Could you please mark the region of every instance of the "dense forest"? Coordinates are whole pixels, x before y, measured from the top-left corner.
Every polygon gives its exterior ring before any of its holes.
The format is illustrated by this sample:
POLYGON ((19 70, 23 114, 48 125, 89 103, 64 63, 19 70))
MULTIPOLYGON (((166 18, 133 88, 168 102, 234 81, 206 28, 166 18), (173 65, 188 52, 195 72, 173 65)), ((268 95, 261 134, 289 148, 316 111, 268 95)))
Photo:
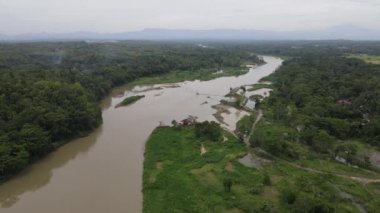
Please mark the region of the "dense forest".
MULTIPOLYGON (((313 54, 294 58, 285 62, 281 68, 274 74, 267 78, 274 82, 273 86, 274 90, 271 95, 266 101, 268 116, 277 121, 281 125, 299 130, 289 135, 287 139, 280 140, 276 139, 272 141, 269 137, 261 137, 264 135, 256 134, 252 140, 257 145, 261 144, 274 154, 286 154, 290 157, 298 157, 296 149, 292 144, 287 142, 297 140, 309 146, 314 152, 333 155, 339 152, 343 153, 351 148, 343 145, 336 147, 335 141, 342 141, 350 139, 358 139, 376 147, 380 147, 380 84, 380 66, 366 63, 360 60, 335 55, 313 54), (259 137, 268 138, 267 142, 259 137)), ((362 165, 368 164, 368 159, 357 159, 353 156, 347 156, 351 163, 362 165)), ((281 128, 277 128, 281 133, 281 128)))
POLYGON ((100 108, 98 103, 113 87, 131 82, 139 77, 159 75, 164 73, 197 70, 203 68, 211 68, 216 70, 228 67, 238 67, 245 62, 258 63, 262 62, 258 57, 245 50, 236 50, 228 48, 204 48, 195 44, 171 42, 167 43, 143 42, 91 43, 86 42, 52 43, 0 43, 0 50, 0 181, 18 172, 30 163, 50 152, 65 142, 72 138, 83 135, 100 125, 102 121, 100 108))
POLYGON ((230 49, 251 51, 256 53, 263 54, 273 55, 278 56, 285 58, 297 57, 309 54, 339 55, 343 56, 350 54, 357 54, 380 55, 380 42, 376 41, 360 41, 338 40, 332 40, 330 41, 326 40, 324 41, 238 41, 218 42, 214 42, 206 43, 210 46, 218 48, 226 48, 230 49))

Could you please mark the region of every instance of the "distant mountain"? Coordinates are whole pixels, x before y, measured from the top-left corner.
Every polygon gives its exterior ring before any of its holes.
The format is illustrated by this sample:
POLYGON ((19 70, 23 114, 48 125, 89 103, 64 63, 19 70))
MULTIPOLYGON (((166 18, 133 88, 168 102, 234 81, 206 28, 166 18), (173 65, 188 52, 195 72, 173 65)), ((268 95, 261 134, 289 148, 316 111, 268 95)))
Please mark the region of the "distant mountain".
POLYGON ((380 30, 374 30, 362 28, 351 25, 343 25, 322 30, 308 31, 284 31, 280 32, 276 31, 252 30, 247 29, 243 30, 224 29, 206 30, 194 30, 180 29, 176 30, 172 29, 145 29, 140 31, 117 33, 106 33, 86 32, 60 33, 56 34, 44 33, 31 34, 9 35, 0 34, 0 40, 5 41, 31 41, 54 40, 330 40, 335 39, 358 40, 380 40, 380 30))
POLYGON ((314 36, 316 37, 314 38, 327 39, 340 39, 361 40, 380 40, 380 30, 374 30, 358 27, 354 25, 341 25, 343 26, 338 26, 315 32, 311 35, 312 32, 309 32, 309 35, 314 36))

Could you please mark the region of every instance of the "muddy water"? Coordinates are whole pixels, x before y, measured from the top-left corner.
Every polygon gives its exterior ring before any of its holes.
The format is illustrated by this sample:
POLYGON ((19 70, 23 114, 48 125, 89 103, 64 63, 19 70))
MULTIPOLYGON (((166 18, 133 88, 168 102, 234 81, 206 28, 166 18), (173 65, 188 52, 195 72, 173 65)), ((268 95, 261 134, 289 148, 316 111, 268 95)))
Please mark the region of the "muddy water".
MULTIPOLYGON (((267 64, 250 70, 250 72, 240 77, 224 77, 209 81, 200 82, 196 81, 179 83, 177 87, 158 85, 162 89, 149 90, 150 87, 135 87, 132 92, 120 89, 103 101, 103 125, 89 136, 72 141, 55 152, 31 166, 18 176, 0 186, 0 213, 20 213, 24 212, 39 213, 68 213, 85 212, 98 213, 111 212, 115 213, 136 212, 142 212, 142 192, 141 194, 144 144, 152 131, 161 121, 168 124, 174 119, 179 120, 191 115, 195 115, 201 120, 216 120, 212 115, 216 111, 210 107, 218 103, 224 94, 228 93, 230 87, 254 83, 271 73, 282 63, 281 59, 270 57, 263 57, 267 64), (143 93, 146 97, 134 104, 127 107, 114 108, 114 106, 128 96, 143 93)), ((234 123, 245 113, 231 109, 229 114, 223 114, 228 129, 235 129, 234 123)))

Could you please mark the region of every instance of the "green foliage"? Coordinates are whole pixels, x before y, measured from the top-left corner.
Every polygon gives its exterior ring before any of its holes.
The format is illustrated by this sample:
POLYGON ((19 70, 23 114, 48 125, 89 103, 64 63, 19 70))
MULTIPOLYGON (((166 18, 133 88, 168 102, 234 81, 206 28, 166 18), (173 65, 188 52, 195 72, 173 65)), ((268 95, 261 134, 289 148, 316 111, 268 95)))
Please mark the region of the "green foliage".
POLYGON ((282 191, 280 195, 280 198, 283 203, 289 205, 291 205, 295 203, 297 197, 297 193, 291 189, 287 188, 283 190, 282 191))
POLYGON ((304 175, 297 176, 293 183, 288 182, 282 186, 279 197, 282 204, 285 207, 294 210, 290 212, 324 212, 322 213, 336 212, 336 211, 340 212, 337 203, 342 202, 341 198, 338 192, 327 176, 313 175, 310 174, 306 176, 304 175))
POLYGON ((222 132, 219 124, 213 121, 209 122, 210 121, 203 121, 205 122, 195 124, 195 135, 199 138, 208 140, 213 141, 219 141, 222 137, 222 132))
POLYGON ((179 129, 174 127, 170 128, 159 128, 155 129, 147 142, 145 152, 143 183, 144 202, 143 207, 143 212, 206 212, 213 210, 218 212, 237 207, 241 207, 239 199, 231 199, 232 196, 239 196, 234 190, 234 187, 243 180, 244 176, 238 172, 230 173, 224 169, 226 164, 231 160, 244 153, 244 146, 236 139, 231 135, 219 128, 229 140, 224 143, 203 142, 207 152, 200 156, 200 146, 199 139, 195 134, 195 126, 190 126, 179 129))
MULTIPOLYGON (((246 152, 245 146, 226 132, 222 133, 229 139, 224 143, 202 142, 207 152, 201 156, 199 138, 195 135, 194 126, 179 128, 174 127, 168 128, 159 128, 155 129, 146 144, 145 154, 143 184, 143 193, 144 197, 143 212, 223 212, 227 211, 260 212, 358 212, 349 200, 341 198, 340 191, 336 188, 339 186, 340 190, 353 195, 356 201, 371 210, 378 208, 378 195, 352 180, 306 171, 295 167, 281 161, 277 161, 260 169, 245 167, 237 161, 246 152)), ((380 188, 374 184, 373 188, 380 188)), ((327 164, 323 163, 322 167, 327 164)), ((354 174, 358 174, 357 170, 354 174)))
POLYGON ((264 185, 269 186, 272 184, 270 176, 266 173, 264 174, 263 183, 264 185))
POLYGON ((248 73, 248 68, 238 67, 229 67, 223 69, 223 73, 215 73, 218 71, 214 68, 212 68, 193 70, 176 70, 156 76, 142 77, 133 82, 133 85, 144 85, 153 84, 172 83, 184 81, 199 80, 204 81, 209 80, 220 77, 227 76, 236 76, 248 73))
POLYGON ((257 117, 253 114, 251 115, 247 115, 242 118, 238 121, 236 125, 236 129, 240 131, 240 132, 247 133, 251 131, 252 126, 256 118, 257 117))
POLYGON ((2 158, 5 158, 0 163, 1 171, 0 178, 3 179, 17 172, 29 163, 43 156, 53 150, 60 141, 64 141, 88 131, 99 125, 101 121, 101 117, 100 110, 92 95, 87 92, 79 83, 66 83, 54 80, 42 80, 34 82, 33 77, 24 76, 19 73, 12 74, 0 72, 0 77, 8 82, 4 84, 0 84, 0 90, 2 94, 0 98, 0 105, 5 106, 0 108, 0 133, 2 149, 2 158))
POLYGON ((142 96, 132 96, 125 98, 122 102, 117 105, 118 106, 126 106, 136 102, 141 99, 145 97, 145 95, 140 95, 142 96))
MULTIPOLYGON (((163 82, 167 80, 171 81, 192 79, 196 76, 205 76, 209 79, 221 75, 212 75, 216 71, 222 69, 227 71, 224 75, 243 74, 241 64, 247 61, 259 64, 264 63, 258 57, 245 50, 225 48, 213 48, 205 49, 189 43, 163 42, 129 42, 104 43, 69 42, 23 43, 0 43, 0 151, 1 155, 0 168, 0 181, 18 172, 28 164, 41 157, 72 138, 83 135, 100 125, 102 121, 100 108, 97 103, 116 86, 132 82, 143 77, 149 77, 153 83, 156 76, 165 76, 163 82)), ((128 98, 126 104, 137 100, 128 98)))
POLYGON ((318 132, 317 137, 313 139, 313 144, 314 150, 316 150, 318 152, 327 152, 331 150, 332 150, 334 139, 326 132, 322 130, 318 132))
MULTIPOLYGON (((188 186, 169 190, 168 193, 189 194, 188 200, 197 202, 196 206, 201 206, 198 211, 208 211, 221 212, 233 209, 248 212, 359 212, 356 204, 344 197, 342 192, 350 194, 356 202, 368 211, 376 212, 379 207, 377 186, 370 188, 352 180, 350 176, 364 176, 368 178, 378 178, 378 173, 364 169, 337 163, 333 157, 337 155, 343 157, 353 164, 363 166, 368 159, 359 157, 363 149, 346 141, 353 138, 366 141, 371 144, 379 144, 380 121, 379 110, 379 67, 365 63, 356 59, 346 59, 345 54, 349 52, 379 52, 379 42, 317 42, 307 41, 303 42, 246 43, 242 42, 216 46, 235 47, 272 54, 292 56, 272 75, 266 79, 273 82, 271 96, 260 103, 265 115, 258 124, 250 141, 254 148, 258 146, 272 154, 272 164, 259 169, 247 168, 232 160, 233 169, 226 169, 225 158, 207 153, 203 156, 195 153, 199 152, 198 137, 186 142, 195 147, 182 147, 178 150, 186 149, 187 153, 194 152, 194 157, 179 153, 181 160, 171 158, 170 162, 176 165, 175 172, 184 167, 184 176, 176 176, 172 182, 188 186), (233 197, 225 197, 222 185, 225 178, 231 178, 233 182, 230 193, 233 197), (203 209, 202 202, 210 203, 209 209, 203 209), (206 181, 211 177, 213 183, 218 182, 217 187, 206 181), (200 159, 210 164, 200 164, 200 159), (196 185, 200 191, 192 190, 196 185), (286 160, 292 158, 292 163, 286 160)), ((149 187, 144 193, 144 208, 146 199, 151 213, 163 206, 152 195, 149 187), (156 205, 150 205, 153 200, 156 205)), ((242 129, 249 122, 247 118, 239 124, 242 129)), ((209 153, 217 147, 206 147, 209 153)), ((191 136, 176 136, 190 140, 191 136)), ((206 143, 220 146, 225 143, 206 143)), ((229 150, 227 156, 236 152, 229 150)))
POLYGON ((47 153, 53 149, 53 147, 50 141, 47 131, 42 130, 38 125, 28 124, 27 124, 23 126, 23 127, 20 131, 19 136, 20 138, 19 143, 23 145, 29 153, 30 153, 31 157, 36 157, 41 156, 47 153))
POLYGON ((273 119, 280 121, 294 128, 301 127, 300 132, 300 141, 310 145, 313 151, 321 153, 333 153, 332 146, 337 139, 344 140, 351 138, 359 138, 373 145, 379 145, 380 124, 379 120, 380 110, 380 98, 379 94, 380 88, 378 83, 380 80, 380 67, 368 64, 356 59, 352 59, 336 55, 327 54, 305 54, 290 60, 287 60, 281 68, 270 77, 273 82, 273 86, 274 90, 266 101, 266 106, 271 113, 273 119))
POLYGON ((261 147, 267 151, 275 155, 282 156, 288 158, 299 158, 298 154, 294 144, 297 138, 297 136, 294 130, 278 123, 263 124, 262 122, 256 127, 255 132, 250 140, 252 145, 261 147))
POLYGON ((376 64, 380 64, 380 57, 379 55, 375 55, 359 54, 352 54, 348 56, 348 57, 352 58, 356 58, 364 61, 368 63, 376 64))

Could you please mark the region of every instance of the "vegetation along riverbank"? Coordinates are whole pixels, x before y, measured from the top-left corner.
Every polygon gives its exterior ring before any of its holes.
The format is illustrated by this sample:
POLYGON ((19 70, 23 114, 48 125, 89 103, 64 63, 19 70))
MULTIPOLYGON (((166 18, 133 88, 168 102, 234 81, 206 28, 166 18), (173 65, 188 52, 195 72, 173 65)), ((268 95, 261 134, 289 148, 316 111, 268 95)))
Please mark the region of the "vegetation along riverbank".
POLYGON ((139 95, 135 96, 131 96, 126 98, 121 102, 115 106, 115 108, 125 106, 127 106, 136 102, 141 99, 145 97, 144 95, 139 95))
POLYGON ((148 83, 171 82, 199 78, 203 80, 226 75, 232 75, 244 73, 246 69, 240 66, 247 62, 254 64, 260 64, 264 62, 256 56, 245 50, 236 50, 228 48, 204 48, 188 43, 162 42, 147 42, 129 41, 112 43, 61 42, 4 43, 0 43, 0 108, 0 182, 19 172, 29 164, 51 152, 61 145, 73 139, 87 134, 102 123, 101 110, 98 102, 108 94, 112 88, 129 83, 148 83), (226 72, 217 72, 221 70, 226 72))
POLYGON ((238 138, 219 127, 212 130, 225 136, 228 140, 217 139, 210 140, 207 131, 199 133, 197 125, 186 127, 178 126, 155 129, 147 143, 144 166, 144 212, 176 211, 181 212, 377 212, 380 205, 380 178, 378 157, 379 139, 379 88, 380 67, 360 60, 343 56, 319 54, 305 54, 301 56, 286 60, 281 68, 263 80, 272 82, 269 87, 262 84, 251 87, 257 89, 268 87, 272 89, 270 96, 263 99, 251 116, 247 116, 237 123, 238 132, 243 133, 243 137, 238 138))

